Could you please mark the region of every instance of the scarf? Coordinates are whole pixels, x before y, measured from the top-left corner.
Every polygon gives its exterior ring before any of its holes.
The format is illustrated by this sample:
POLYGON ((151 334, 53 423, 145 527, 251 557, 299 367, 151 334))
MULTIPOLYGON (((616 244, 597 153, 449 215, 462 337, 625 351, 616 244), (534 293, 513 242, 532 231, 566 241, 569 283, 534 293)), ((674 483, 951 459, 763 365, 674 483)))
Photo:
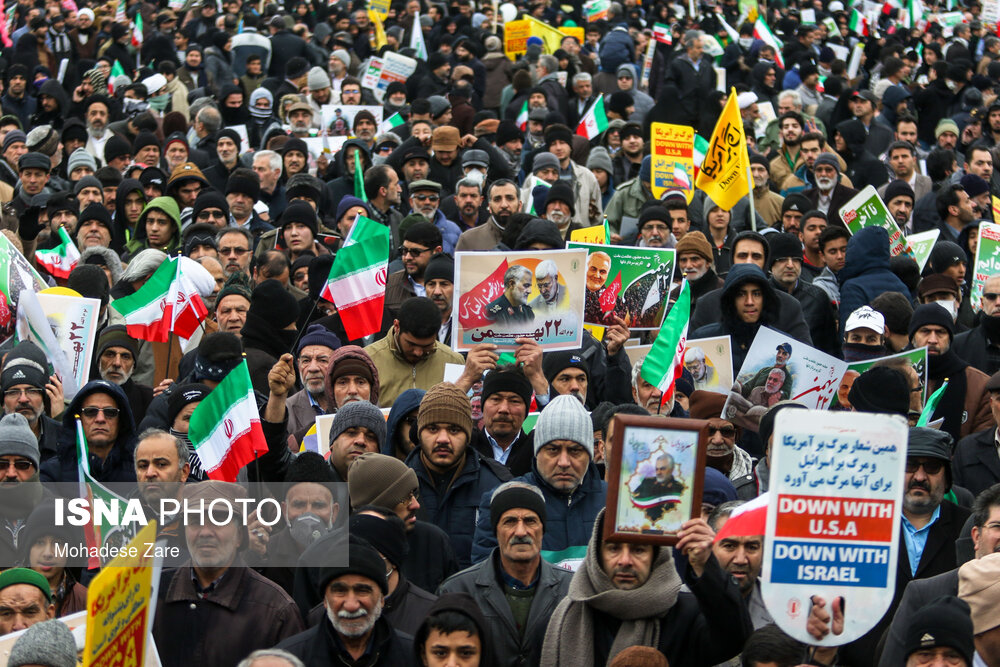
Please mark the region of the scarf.
POLYGON ((681 587, 681 581, 673 562, 672 549, 661 546, 646 583, 634 590, 618 590, 600 565, 599 557, 605 510, 601 510, 595 523, 584 562, 571 581, 567 597, 562 600, 551 617, 545 636, 540 663, 544 667, 576 667, 594 665, 593 643, 593 608, 620 619, 621 623, 608 656, 608 664, 618 653, 631 646, 658 646, 662 619, 675 604, 681 587))

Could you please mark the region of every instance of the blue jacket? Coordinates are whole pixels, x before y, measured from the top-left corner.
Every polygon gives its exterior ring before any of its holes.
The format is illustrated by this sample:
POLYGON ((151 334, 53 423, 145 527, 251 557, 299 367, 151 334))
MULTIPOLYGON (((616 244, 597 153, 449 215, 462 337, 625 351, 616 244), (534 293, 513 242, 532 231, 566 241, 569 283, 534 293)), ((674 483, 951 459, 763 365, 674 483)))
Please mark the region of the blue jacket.
POLYGON ((396 456, 397 430, 401 427, 407 427, 402 422, 403 417, 418 408, 426 391, 419 389, 407 389, 394 402, 387 419, 386 438, 381 447, 381 453, 390 456, 396 456))
MULTIPOLYGON (((570 495, 557 491, 542 478, 533 461, 532 472, 516 479, 536 486, 542 491, 546 502, 546 515, 542 548, 545 551, 561 551, 573 546, 586 546, 591 536, 597 515, 606 506, 607 484, 602 478, 592 460, 581 484, 570 495)), ((485 559, 498 544, 490 520, 490 493, 485 493, 481 499, 472 552, 472 561, 477 563, 485 559)))
POLYGON ((103 460, 94 454, 89 455, 90 471, 96 480, 104 483, 135 482, 134 453, 136 442, 135 424, 127 397, 117 385, 103 380, 96 380, 88 383, 80 390, 63 413, 63 428, 60 435, 57 455, 43 462, 40 471, 40 479, 44 482, 79 482, 78 472, 75 417, 79 412, 85 398, 95 393, 105 393, 112 397, 120 411, 118 418, 119 429, 116 441, 108 456, 103 460))
POLYGON ((615 73, 620 65, 633 62, 633 56, 635 45, 633 40, 624 24, 619 24, 606 34, 601 41, 599 49, 599 55, 601 63, 601 71, 615 73))
POLYGON ((861 306, 870 304, 873 299, 884 292, 896 291, 909 298, 910 294, 908 288, 890 269, 889 239, 886 230, 880 227, 866 227, 851 237, 847 245, 845 265, 837 275, 840 286, 840 331, 844 331, 846 321, 852 312, 861 306))
POLYGON ((420 455, 421 449, 416 447, 406 459, 406 464, 415 471, 419 484, 419 502, 421 506, 417 514, 418 519, 432 523, 446 532, 450 538, 460 570, 471 565, 470 557, 480 500, 484 495, 488 495, 500 484, 511 479, 509 471, 499 463, 483 458, 470 444, 466 449, 466 458, 464 466, 452 483, 442 494, 433 483, 431 474, 426 468, 420 455))
POLYGON ((458 239, 461 234, 461 230, 455 222, 448 220, 440 209, 437 209, 433 223, 441 232, 442 236, 442 249, 446 254, 454 255, 455 249, 458 239))

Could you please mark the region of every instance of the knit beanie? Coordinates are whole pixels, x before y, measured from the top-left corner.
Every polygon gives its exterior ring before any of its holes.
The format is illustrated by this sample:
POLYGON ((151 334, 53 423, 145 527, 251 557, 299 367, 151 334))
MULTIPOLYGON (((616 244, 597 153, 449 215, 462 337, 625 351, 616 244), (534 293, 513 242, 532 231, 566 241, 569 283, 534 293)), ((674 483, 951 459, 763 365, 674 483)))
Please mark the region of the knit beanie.
POLYGON ((362 359, 350 356, 345 357, 331 361, 330 371, 329 375, 331 384, 335 384, 336 380, 341 377, 350 375, 363 377, 368 380, 369 384, 375 384, 375 380, 373 375, 371 366, 362 359))
POLYGON ((418 489, 419 483, 414 470, 395 457, 377 453, 367 452, 357 458, 348 470, 348 487, 352 508, 356 509, 366 505, 372 505, 392 509, 405 500, 418 489))
POLYGON ((37 472, 40 462, 40 453, 37 439, 31 430, 26 418, 19 413, 13 412, 0 418, 0 456, 21 456, 32 461, 37 472))
POLYGON ((928 262, 933 273, 942 273, 952 266, 956 265, 963 262, 967 262, 967 257, 964 250, 957 244, 951 241, 939 241, 932 249, 928 262))
POLYGON ((226 222, 228 223, 230 213, 228 203, 222 194, 214 190, 204 190, 197 197, 192 207, 191 221, 196 222, 198 216, 203 210, 211 208, 216 208, 222 211, 225 217, 226 222))
POLYGON ((543 358, 542 369, 546 380, 551 383, 558 373, 569 367, 578 367, 584 371, 589 381, 591 375, 589 365, 585 359, 580 355, 572 351, 562 351, 546 353, 543 358))
POLYGON ((96 172, 97 166, 94 157, 83 148, 77 148, 69 157, 67 163, 67 174, 71 175, 74 169, 81 167, 87 167, 96 172))
POLYGON ((318 345, 327 347, 333 350, 340 348, 342 344, 338 336, 323 325, 319 324, 311 324, 300 338, 296 354, 300 354, 305 347, 313 345, 318 345))
POLYGON ((630 646, 617 655, 609 664, 609 667, 668 667, 668 662, 664 654, 655 648, 646 646, 630 646))
POLYGON ((552 399, 542 411, 536 423, 533 434, 534 452, 536 456, 541 447, 555 440, 566 440, 577 443, 585 448, 592 460, 594 454, 593 433, 593 425, 583 404, 573 395, 559 395, 552 399))
POLYGON ((269 322, 278 329, 282 329, 297 321, 299 313, 298 303, 294 296, 286 290, 282 284, 275 279, 268 279, 261 283, 254 289, 250 299, 248 314, 253 314, 269 322))
POLYGON ((31 626, 16 641, 10 650, 7 667, 41 666, 46 667, 77 667, 77 646, 73 633, 65 623, 57 619, 37 623, 31 626))
POLYGON ((560 180, 547 189, 547 194, 544 205, 546 210, 550 202, 556 201, 560 201, 566 204, 570 212, 570 216, 575 215, 575 197, 572 186, 564 181, 560 180))
MULTIPOLYGON (((855 380, 848 395, 848 399, 852 407, 859 412, 885 413, 906 416, 909 410, 910 385, 906 377, 902 372, 892 368, 875 366, 860 374, 855 380)), ((933 305, 938 309, 947 314, 940 306, 933 305)))
POLYGON ((245 272, 237 271, 227 278, 222 288, 216 297, 216 304, 220 303, 225 296, 234 295, 238 295, 250 301, 252 295, 250 280, 245 272))
POLYGON ((790 233, 776 233, 768 235, 767 239, 771 264, 781 260, 792 258, 801 259, 803 255, 802 245, 798 237, 790 233))
POLYGON ((371 209, 369 203, 365 202, 358 198, 351 196, 345 196, 340 201, 338 205, 335 217, 335 221, 339 221, 351 208, 359 206, 364 208, 367 212, 367 216, 371 216, 371 209))
POLYGON ((375 516, 368 514, 355 514, 350 517, 349 528, 349 534, 365 540, 396 568, 400 568, 404 563, 408 548, 405 526, 400 518, 394 515, 383 517, 375 516))
POLYGON ((500 367, 487 373, 483 380, 482 393, 482 401, 484 402, 493 394, 499 392, 513 392, 521 398, 527 408, 530 404, 530 400, 533 392, 531 384, 521 369, 514 366, 509 365, 500 367))
POLYGON ((430 260, 424 271, 424 281, 425 285, 432 280, 445 280, 454 283, 454 261, 451 256, 445 253, 436 253, 430 260))
POLYGON ((546 520, 546 506, 544 497, 537 487, 526 488, 519 483, 502 489, 498 488, 491 498, 490 507, 490 517, 492 530, 495 536, 497 526, 503 514, 512 509, 527 509, 537 513, 544 527, 546 520))
POLYGON ((243 349, 239 338, 234 334, 227 332, 217 332, 203 337, 197 349, 194 367, 191 376, 192 381, 211 380, 220 383, 230 371, 242 362, 243 349))
POLYGON ((676 256, 679 257, 685 253, 695 253, 702 257, 711 264, 713 261, 713 255, 711 246, 703 233, 696 231, 690 231, 677 241, 675 248, 676 256))
POLYGON ((668 210, 663 205, 655 204, 646 207, 642 210, 638 219, 638 230, 641 232, 645 224, 651 221, 658 221, 666 223, 669 229, 671 225, 671 217, 668 210))
POLYGON ((375 434, 379 448, 386 441, 386 420, 380 409, 368 401, 352 401, 339 408, 334 417, 328 442, 330 445, 345 431, 351 428, 360 427, 366 428, 375 434))
POLYGON ((789 211, 796 211, 804 214, 812 208, 812 204, 810 200, 800 193, 792 193, 783 200, 782 207, 782 215, 789 211))
MULTIPOLYGON (((948 647, 957 651, 965 660, 965 664, 972 665, 975 651, 973 622, 970 605, 962 599, 949 595, 938 598, 914 612, 905 630, 905 647, 904 658, 908 658, 913 653, 926 648, 948 647)), ((995 609, 991 603, 990 614, 994 613, 995 609)))
POLYGON ((542 169, 547 168, 554 168, 559 171, 560 166, 558 158, 550 152, 546 151, 542 151, 535 154, 532 164, 532 172, 536 173, 542 169))
POLYGON ((969 197, 973 198, 985 193, 990 192, 990 185, 982 178, 974 174, 966 174, 961 178, 960 183, 963 188, 969 197))
POLYGON ((149 146, 155 146, 159 148, 159 142, 155 135, 152 132, 145 130, 139 132, 133 142, 131 152, 133 156, 139 152, 143 148, 149 146))
POLYGON ((8 355, 0 376, 0 390, 5 391, 15 385, 24 384, 43 389, 48 381, 48 361, 46 356, 36 344, 30 341, 22 341, 16 345, 8 355))
POLYGON ((323 68, 317 66, 310 69, 307 76, 307 86, 310 91, 316 91, 331 87, 331 81, 329 76, 323 68))
POLYGON ((923 326, 930 325, 935 325, 943 327, 948 331, 949 336, 953 341, 955 334, 954 328, 955 324, 950 314, 941 306, 935 303, 927 303, 919 306, 915 309, 911 317, 908 332, 908 336, 911 342, 916 331, 923 326))
POLYGON ((203 400, 207 397, 211 390, 208 386, 200 383, 187 383, 176 387, 171 392, 167 401, 166 422, 167 427, 171 427, 183 408, 192 403, 199 402, 203 400))
POLYGON ((26 144, 29 151, 38 152, 50 157, 54 155, 60 141, 60 134, 54 130, 51 125, 46 124, 33 128, 27 133, 26 144))
MULTIPOLYGON (((498 147, 500 147, 512 140, 522 138, 523 136, 520 130, 514 122, 509 120, 502 120, 497 129, 495 142, 498 147)), ((592 155, 594 149, 592 149, 592 155)))
POLYGON ((6 151, 12 144, 17 142, 26 143, 26 136, 24 132, 20 130, 12 130, 5 135, 2 145, 2 151, 6 151))
POLYGON ((234 172, 229 176, 226 187, 225 194, 236 193, 245 194, 256 202, 260 197, 260 182, 256 175, 244 174, 234 172))
POLYGON ((555 124, 546 129, 544 133, 545 147, 548 148, 556 141, 562 141, 572 146, 572 139, 573 135, 569 128, 561 124, 555 124))
POLYGON ((417 427, 419 431, 429 424, 444 423, 456 425, 466 433, 467 443, 471 440, 473 426, 471 411, 471 405, 468 395, 453 383, 447 382, 442 382, 431 388, 424 396, 419 406, 417 427))
POLYGON ((379 553, 368 542, 351 536, 349 539, 347 564, 340 566, 328 566, 320 569, 319 584, 319 590, 322 595, 331 581, 343 575, 354 574, 368 578, 377 583, 383 595, 388 595, 388 589, 384 563, 379 553))
POLYGON ((96 354, 98 360, 108 348, 115 347, 121 347, 126 349, 132 354, 135 359, 138 355, 138 343, 127 332, 125 325, 117 324, 119 325, 111 325, 102 330, 98 338, 96 354))
POLYGON ((592 147, 586 163, 587 170, 601 169, 609 174, 613 174, 613 166, 611 158, 606 148, 602 146, 592 147))
POLYGON ((282 228, 291 223, 300 223, 308 227, 315 238, 318 225, 315 209, 310 204, 304 201, 298 200, 289 203, 285 209, 280 220, 280 224, 282 228))
POLYGON ((840 174, 840 165, 836 155, 828 152, 822 152, 816 159, 814 163, 814 167, 824 164, 833 167, 836 172, 840 174))
POLYGON ((884 198, 885 203, 891 202, 894 198, 901 196, 905 196, 909 197, 911 201, 915 201, 915 195, 913 189, 906 180, 894 180, 887 185, 884 198))

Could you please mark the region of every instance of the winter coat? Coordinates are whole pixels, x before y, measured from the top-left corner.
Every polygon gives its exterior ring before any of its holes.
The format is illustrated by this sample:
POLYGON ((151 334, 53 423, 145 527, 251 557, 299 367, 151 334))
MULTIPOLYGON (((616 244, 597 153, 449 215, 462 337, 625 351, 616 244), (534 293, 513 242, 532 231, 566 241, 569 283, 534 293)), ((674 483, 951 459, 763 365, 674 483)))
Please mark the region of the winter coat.
POLYGON ((393 335, 388 335, 364 348, 378 368, 380 389, 379 407, 391 407, 398 396, 408 389, 429 389, 436 384, 443 381, 445 363, 464 364, 465 360, 461 355, 439 342, 435 342, 436 349, 433 354, 426 355, 416 364, 412 364, 403 357, 396 348, 393 335))
POLYGON ((854 234, 848 242, 845 265, 837 275, 837 279, 840 284, 840 330, 844 331, 847 318, 859 307, 870 304, 873 299, 884 292, 894 291, 909 296, 909 291, 905 285, 889 268, 890 256, 887 231, 880 227, 867 227, 854 234))
POLYGON ((509 471, 497 462, 483 458, 473 447, 466 447, 463 464, 451 483, 443 492, 436 487, 431 474, 426 467, 419 448, 414 449, 406 459, 406 464, 415 471, 419 484, 420 509, 417 514, 418 518, 429 522, 441 528, 450 538, 460 568, 465 568, 471 564, 471 555, 477 516, 482 498, 489 495, 500 484, 511 479, 509 471))
POLYGON ((486 86, 482 101, 484 109, 499 109, 500 105, 501 92, 505 86, 511 83, 513 74, 512 63, 503 53, 489 53, 484 56, 483 63, 486 70, 486 86))
POLYGON ((166 246, 156 248, 170 255, 180 247, 181 231, 180 210, 174 198, 162 196, 154 199, 147 204, 137 222, 135 232, 132 238, 126 245, 126 258, 130 260, 141 251, 151 247, 148 241, 145 223, 149 210, 155 209, 167 215, 174 225, 174 232, 166 246))
POLYGON ((232 68, 232 58, 230 53, 224 51, 215 46, 210 46, 204 50, 205 60, 205 67, 209 82, 209 87, 218 94, 223 85, 233 83, 236 78, 232 68))
POLYGON ((679 107, 683 112, 683 124, 691 127, 700 128, 704 123, 701 117, 703 112, 708 112, 706 101, 707 95, 716 88, 716 78, 710 57, 705 54, 696 66, 689 60, 685 53, 674 57, 668 65, 665 83, 675 85, 680 93, 680 97, 677 101, 679 107))
MULTIPOLYGON (((576 546, 586 546, 598 514, 606 505, 607 484, 601 477, 595 464, 591 462, 581 484, 569 494, 558 491, 543 478, 533 461, 532 472, 516 479, 537 486, 545 497, 546 513, 545 527, 542 550, 557 552, 576 546)), ((486 558, 497 545, 496 536, 490 520, 490 494, 484 494, 481 499, 472 552, 472 561, 479 562, 486 558)))
POLYGON ((623 64, 632 63, 634 59, 635 43, 624 24, 619 24, 611 29, 601 40, 599 50, 599 57, 601 65, 601 71, 613 73, 617 71, 618 67, 623 64))
MULTIPOLYGON (((838 332, 838 324, 835 311, 826 293, 821 289, 800 278, 791 294, 801 305, 804 320, 808 324, 813 347, 835 357, 839 357, 841 353, 841 341, 838 332)), ((772 277, 772 285, 778 293, 784 290, 777 284, 772 277)))
POLYGON ((301 57, 309 61, 309 54, 304 40, 287 29, 282 29, 269 37, 271 45, 271 60, 267 72, 269 76, 283 78, 285 67, 289 60, 294 57, 301 57))
MULTIPOLYGON (((866 147, 866 142, 869 137, 862 122, 857 119, 851 119, 840 123, 835 127, 846 143, 848 152, 844 157, 847 164, 847 173, 856 189, 862 189, 869 184, 877 188, 888 181, 888 171, 883 163, 878 160, 866 147)), ((885 129, 873 124, 871 131, 877 134, 885 129)))

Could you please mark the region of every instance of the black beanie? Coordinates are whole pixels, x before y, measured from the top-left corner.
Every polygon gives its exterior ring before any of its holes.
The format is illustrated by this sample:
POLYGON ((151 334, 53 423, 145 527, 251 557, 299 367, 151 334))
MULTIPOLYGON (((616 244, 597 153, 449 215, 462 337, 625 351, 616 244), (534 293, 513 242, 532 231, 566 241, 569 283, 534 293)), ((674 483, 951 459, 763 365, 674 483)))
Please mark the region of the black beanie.
POLYGON ((282 329, 297 321, 299 313, 298 303, 292 294, 288 292, 280 282, 274 279, 268 279, 258 285, 252 292, 248 314, 253 314, 271 323, 278 329, 282 329))
POLYGON ((518 486, 511 486, 494 494, 490 503, 490 518, 494 536, 498 524, 504 513, 512 509, 527 509, 536 513, 544 526, 546 522, 546 505, 540 491, 518 486))
POLYGON ((915 309, 911 317, 908 332, 908 336, 911 342, 916 331, 921 327, 927 325, 937 325, 943 327, 948 331, 950 339, 954 340, 954 322, 950 314, 941 306, 935 303, 927 303, 919 306, 915 309))
POLYGON ((112 230, 112 224, 110 216, 106 207, 102 204, 96 202, 92 202, 85 207, 79 214, 77 226, 77 231, 86 222, 92 220, 97 221, 110 231, 112 230))
POLYGON ((429 261, 427 266, 424 271, 424 283, 434 280, 445 280, 454 283, 454 261, 450 255, 443 253, 436 253, 429 261))
POLYGON ((225 194, 236 193, 245 194, 255 201, 259 199, 261 190, 259 180, 253 172, 245 175, 237 172, 234 172, 228 177, 225 194))
POLYGON ((108 305, 110 289, 107 276, 103 269, 98 266, 89 264, 79 264, 69 275, 67 282, 67 287, 79 293, 85 297, 99 299, 102 307, 108 305))
POLYGON ((27 340, 19 343, 9 352, 0 377, 0 388, 4 391, 18 384, 24 384, 43 389, 48 381, 48 360, 43 351, 33 342, 27 340))
POLYGON ((794 235, 790 233, 776 233, 767 235, 770 264, 788 258, 796 258, 801 259, 803 256, 803 250, 800 240, 794 235))
MULTIPOLYGON (((864 372, 856 378, 848 395, 848 399, 852 407, 859 412, 886 413, 907 416, 909 411, 910 386, 906 376, 900 371, 892 368, 875 366, 864 372)), ((945 311, 939 306, 935 306, 940 310, 945 311)))
POLYGON ((942 596, 929 603, 924 605, 913 613, 905 630, 905 645, 904 660, 917 651, 929 648, 948 647, 957 651, 964 659, 967 665, 974 664, 975 647, 974 640, 974 628, 969 604, 960 598, 953 596, 942 596))
POLYGON ((758 153, 752 153, 750 156, 750 164, 758 164, 764 166, 769 174, 769 162, 765 156, 758 153))
POLYGON ((545 130, 544 136, 546 149, 548 149, 555 140, 560 140, 572 146, 572 139, 573 135, 569 128, 560 124, 553 125, 545 130))
POLYGON ((340 566, 327 566, 320 569, 319 590, 322 595, 331 581, 346 574, 354 574, 368 578, 377 583, 383 595, 388 595, 388 588, 384 563, 378 551, 368 542, 352 535, 349 538, 347 563, 340 566))
POLYGON ((211 390, 208 386, 198 383, 189 383, 174 388, 171 392, 167 401, 166 426, 171 429, 174 422, 184 407, 192 403, 202 401, 207 397, 211 390))
POLYGON ((533 392, 531 384, 521 369, 511 366, 502 366, 487 373, 483 381, 482 390, 482 401, 484 402, 493 394, 499 392, 511 392, 517 394, 523 401, 526 407, 530 406, 530 400, 533 392))
POLYGON ((967 257, 960 245, 950 241, 939 241, 932 249, 928 262, 933 273, 942 273, 949 268, 961 262, 967 262, 967 257))
POLYGON ((308 202, 297 200, 289 203, 285 209, 281 217, 280 222, 282 228, 293 222, 304 224, 310 229, 314 237, 316 236, 318 224, 315 210, 308 202))
POLYGON ((308 482, 323 484, 328 483, 336 483, 338 479, 332 467, 321 454, 310 451, 303 451, 290 460, 283 482, 288 485, 308 482))
POLYGON ((523 138, 521 131, 513 121, 507 120, 502 120, 497 129, 495 141, 497 146, 502 146, 506 143, 515 139, 523 138))
POLYGON ((368 542, 398 570, 404 563, 408 548, 405 526, 397 515, 388 515, 381 517, 368 514, 353 514, 350 519, 349 530, 350 534, 362 538, 368 542))
POLYGON ((225 216, 225 221, 227 225, 229 221, 229 208, 228 203, 224 196, 215 190, 205 190, 199 194, 194 203, 192 208, 191 223, 197 222, 197 217, 204 209, 213 208, 217 208, 221 210, 225 216))
POLYGON ((664 206, 657 204, 643 208, 638 219, 638 230, 641 232, 645 224, 650 221, 660 221, 666 223, 669 229, 672 226, 670 213, 664 206))
POLYGON ((566 182, 559 180, 548 189, 547 196, 545 202, 546 210, 549 203, 555 201, 560 201, 564 203, 568 206, 571 217, 575 215, 575 198, 572 186, 566 182))
POLYGON ((580 355, 573 351, 560 351, 546 353, 543 358, 543 373, 547 381, 551 384, 552 380, 562 371, 570 367, 577 367, 583 370, 589 380, 591 375, 589 365, 585 359, 580 355))
POLYGON ((885 191, 884 202, 888 203, 898 196, 905 196, 910 197, 911 201, 915 201, 915 195, 913 190, 909 183, 904 180, 894 180, 888 184, 885 191))

